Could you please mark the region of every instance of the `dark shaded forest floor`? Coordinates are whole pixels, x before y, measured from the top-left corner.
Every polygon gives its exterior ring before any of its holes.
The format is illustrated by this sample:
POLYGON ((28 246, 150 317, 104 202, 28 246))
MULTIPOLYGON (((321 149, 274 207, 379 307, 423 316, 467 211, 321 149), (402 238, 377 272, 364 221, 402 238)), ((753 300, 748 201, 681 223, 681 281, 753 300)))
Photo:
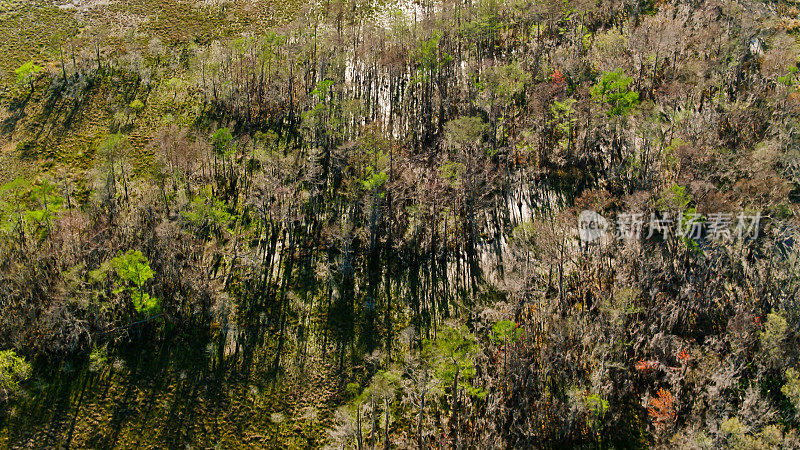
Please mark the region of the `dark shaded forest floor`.
POLYGON ((332 425, 332 409, 343 400, 336 394, 337 376, 331 365, 318 361, 310 362, 306 373, 275 377, 253 367, 249 375, 226 367, 214 367, 208 352, 202 345, 166 340, 160 347, 146 350, 134 348, 124 349, 97 369, 89 362, 65 362, 58 368, 41 376, 25 398, 20 400, 9 412, 0 439, 2 447, 141 448, 180 448, 187 446, 232 448, 281 446, 295 448, 320 446, 325 440, 324 429, 332 425))

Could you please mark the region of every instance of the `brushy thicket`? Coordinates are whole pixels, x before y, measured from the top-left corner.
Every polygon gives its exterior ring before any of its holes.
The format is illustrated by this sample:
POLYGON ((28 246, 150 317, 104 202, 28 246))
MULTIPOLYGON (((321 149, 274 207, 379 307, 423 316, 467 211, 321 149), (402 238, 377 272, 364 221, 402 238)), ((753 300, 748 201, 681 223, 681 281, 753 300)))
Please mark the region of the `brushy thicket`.
MULTIPOLYGON (((730 1, 480 1, 389 5, 335 1, 311 4, 288 26, 229 38, 157 37, 138 24, 110 27, 94 16, 87 29, 65 40, 61 62, 39 61, 19 67, 16 84, 2 100, 2 132, 15 160, 39 165, 37 174, 8 178, 0 188, 0 389, 2 437, 9 446, 31 443, 114 446, 119 433, 101 428, 73 434, 81 405, 63 412, 72 425, 36 416, 49 385, 66 371, 83 388, 54 395, 70 399, 126 368, 123 363, 173 345, 196 358, 190 371, 216 389, 267 381, 274 386, 307 386, 323 371, 334 393, 300 411, 286 406, 293 394, 251 408, 268 413, 272 436, 249 446, 299 445, 343 447, 500 448, 562 447, 799 448, 800 399, 797 219, 800 191, 800 98, 798 9, 792 2, 730 1), (637 211, 648 224, 651 212, 705 215, 705 232, 690 236, 579 241, 577 216, 587 208, 610 218, 637 211), (707 232, 711 213, 762 214, 759 235, 715 239, 707 232)), ((182 435, 168 445, 214 446, 221 438, 213 433, 182 435)), ((205 3, 196 10, 226 15, 225 1, 205 3)), ((113 415, 114 428, 143 418, 128 412, 113 415)), ((228 394, 222 404, 251 401, 228 394)), ((142 428, 139 439, 159 432, 142 428)))

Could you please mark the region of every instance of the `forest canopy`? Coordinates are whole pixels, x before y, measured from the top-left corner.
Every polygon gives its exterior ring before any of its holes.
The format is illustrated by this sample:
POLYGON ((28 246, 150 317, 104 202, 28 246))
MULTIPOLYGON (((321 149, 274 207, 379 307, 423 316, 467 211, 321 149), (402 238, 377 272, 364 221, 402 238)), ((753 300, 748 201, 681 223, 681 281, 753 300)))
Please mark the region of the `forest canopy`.
POLYGON ((0 447, 457 448, 800 448, 800 323, 797 243, 800 181, 800 5, 793 1, 507 0, 380 2, 361 0, 291 2, 222 0, 0 1, 0 447))

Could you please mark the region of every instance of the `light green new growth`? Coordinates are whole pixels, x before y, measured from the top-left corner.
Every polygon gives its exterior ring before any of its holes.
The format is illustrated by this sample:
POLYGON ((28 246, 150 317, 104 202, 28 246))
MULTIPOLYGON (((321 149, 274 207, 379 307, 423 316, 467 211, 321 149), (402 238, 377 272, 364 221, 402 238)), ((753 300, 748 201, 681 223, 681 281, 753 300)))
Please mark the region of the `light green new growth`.
POLYGON ((20 383, 28 378, 31 373, 31 365, 22 357, 17 356, 13 350, 0 351, 0 402, 15 396, 20 391, 20 383))
POLYGON ((599 82, 591 88, 591 95, 594 100, 598 102, 607 104, 610 108, 607 114, 610 116, 623 116, 628 114, 632 108, 638 104, 639 100, 639 93, 631 91, 629 87, 633 79, 624 75, 623 71, 620 70, 616 71, 609 71, 603 73, 599 82))
POLYGON ((124 292, 129 292, 136 311, 148 315, 152 315, 160 312, 160 302, 158 298, 152 297, 144 291, 143 287, 146 281, 152 279, 154 275, 147 260, 139 250, 130 250, 129 251, 112 259, 111 264, 119 279, 116 284, 115 295, 124 292))

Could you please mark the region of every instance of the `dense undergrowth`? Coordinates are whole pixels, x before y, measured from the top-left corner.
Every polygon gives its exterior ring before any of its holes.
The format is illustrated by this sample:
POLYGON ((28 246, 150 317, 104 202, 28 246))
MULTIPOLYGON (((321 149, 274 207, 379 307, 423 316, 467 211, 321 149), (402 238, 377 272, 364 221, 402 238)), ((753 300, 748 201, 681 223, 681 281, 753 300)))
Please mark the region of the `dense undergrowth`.
POLYGON ((0 349, 0 443, 6 446, 143 447, 404 447, 503 448, 564 447, 797 448, 800 405, 797 219, 800 176, 797 4, 750 1, 554 2, 313 3, 136 1, 60 7, 43 2, 0 4, 0 29, 7 38, 22 29, 29 34, 0 42, 3 78, 0 105, 0 349), (610 218, 671 211, 680 227, 697 212, 695 234, 581 241, 577 214, 590 209, 610 218), (712 237, 714 213, 730 213, 733 227, 738 213, 761 216, 759 232, 712 237))

